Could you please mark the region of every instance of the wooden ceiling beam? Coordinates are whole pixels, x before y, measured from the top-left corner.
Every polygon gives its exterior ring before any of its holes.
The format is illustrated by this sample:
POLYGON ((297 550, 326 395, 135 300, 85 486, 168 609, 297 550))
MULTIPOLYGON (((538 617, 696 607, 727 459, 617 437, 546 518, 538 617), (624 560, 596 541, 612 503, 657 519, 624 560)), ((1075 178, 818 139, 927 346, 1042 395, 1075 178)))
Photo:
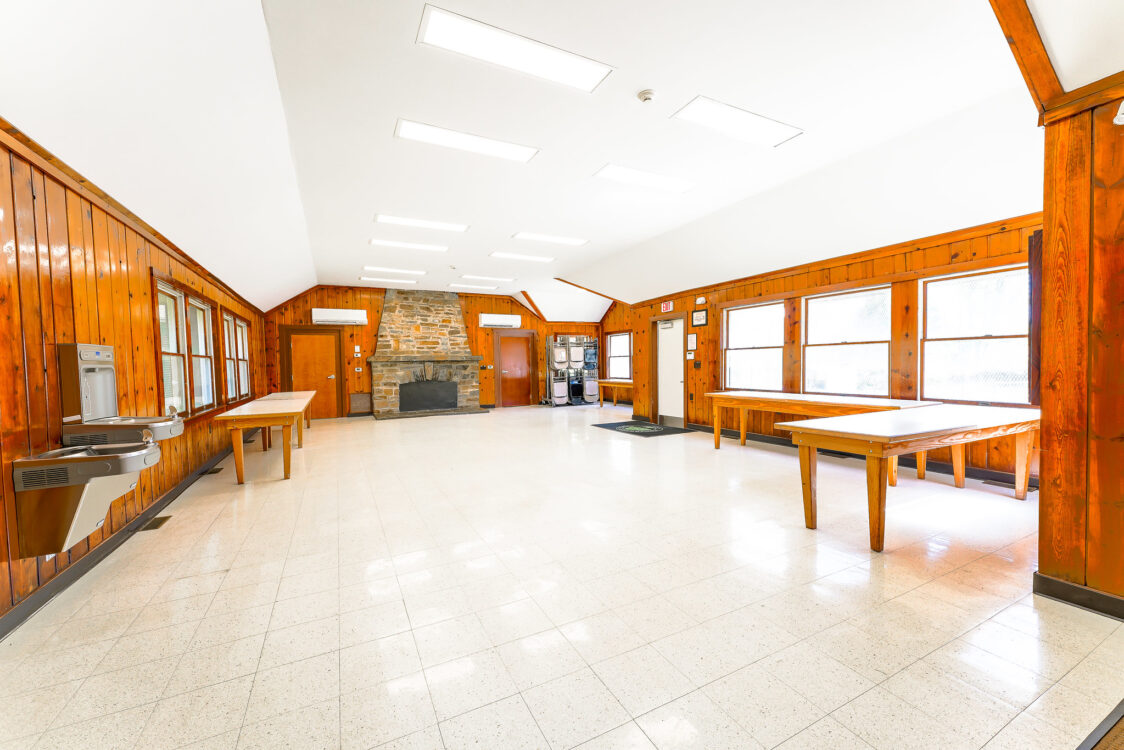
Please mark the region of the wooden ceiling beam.
POLYGON ((1042 118, 1043 124, 1049 124, 1124 97, 1124 70, 1066 93, 1048 101, 1042 118))
POLYGON ((522 289, 520 293, 521 293, 534 313, 545 322, 547 320, 529 293, 522 289))
POLYGON ((623 301, 605 294, 559 277, 555 277, 556 280, 582 290, 615 302, 623 304, 628 304, 623 301))
POLYGON ((1025 0, 989 0, 1040 115, 1045 112, 1047 102, 1061 96, 1065 93, 1049 58, 1031 13, 1025 0))

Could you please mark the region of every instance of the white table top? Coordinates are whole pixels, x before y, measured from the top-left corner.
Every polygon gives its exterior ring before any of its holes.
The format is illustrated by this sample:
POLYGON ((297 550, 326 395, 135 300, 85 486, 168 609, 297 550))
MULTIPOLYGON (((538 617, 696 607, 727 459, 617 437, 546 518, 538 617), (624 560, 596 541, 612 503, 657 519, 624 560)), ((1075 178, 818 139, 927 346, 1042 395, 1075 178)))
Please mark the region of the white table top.
POLYGON ((775 427, 795 432, 822 434, 887 443, 955 432, 1002 427, 1040 421, 1040 409, 1029 407, 999 407, 949 404, 940 404, 923 408, 875 412, 777 423, 775 427))
POLYGON ((937 405, 939 402, 887 398, 864 396, 853 396, 744 390, 729 390, 704 394, 708 397, 750 401, 767 401, 850 406, 868 406, 874 409, 903 409, 937 405))

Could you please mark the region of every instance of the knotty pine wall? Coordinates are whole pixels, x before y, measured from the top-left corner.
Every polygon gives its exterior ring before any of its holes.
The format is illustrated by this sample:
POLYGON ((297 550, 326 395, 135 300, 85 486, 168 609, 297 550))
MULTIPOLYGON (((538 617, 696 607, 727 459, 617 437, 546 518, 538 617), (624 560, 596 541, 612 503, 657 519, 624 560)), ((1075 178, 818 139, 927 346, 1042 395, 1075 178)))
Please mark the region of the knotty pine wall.
POLYGON ((228 430, 215 426, 209 414, 188 421, 183 436, 161 443, 162 458, 158 465, 142 472, 137 490, 113 503, 105 526, 71 549, 52 558, 16 559, 17 533, 11 461, 61 446, 61 412, 57 344, 74 342, 113 345, 117 356, 118 407, 122 415, 157 415, 162 411, 157 392, 158 371, 151 284, 153 270, 170 277, 249 321, 254 393, 264 393, 264 330, 262 314, 125 212, 98 197, 97 190, 75 180, 51 158, 35 151, 5 133, 0 145, 0 353, 0 522, 0 614, 6 611, 123 526, 205 462, 229 446, 228 430))
POLYGON ((386 289, 377 288, 318 285, 288 300, 265 314, 266 376, 270 392, 283 390, 280 370, 279 325, 312 325, 311 308, 366 309, 368 321, 367 326, 340 326, 343 332, 346 393, 345 403, 349 403, 352 394, 370 394, 370 371, 366 360, 374 351, 386 289), (360 358, 352 357, 356 345, 360 347, 360 358), (361 372, 355 372, 355 367, 361 367, 361 372))
POLYGON ((1124 597, 1124 469, 1124 205, 1124 128, 1113 124, 1121 98, 1046 125, 1044 218, 1045 222, 1042 262, 1042 476, 1040 506, 1039 574, 1124 597))
MULTIPOLYGON (((1042 228, 1042 214, 1037 213, 693 290, 629 305, 614 302, 601 322, 602 336, 629 330, 633 335, 634 415, 651 419, 651 325, 664 301, 672 301, 675 312, 687 315, 687 333, 697 333, 696 361, 703 363, 698 370, 688 360, 686 374, 688 387, 687 422, 702 425, 713 425, 711 406, 704 394, 720 389, 721 328, 724 305, 735 302, 753 303, 786 300, 785 389, 792 392, 800 391, 800 320, 803 296, 880 284, 892 285, 891 398, 917 398, 919 386, 919 323, 916 303, 918 279, 1025 262, 1030 234, 1042 228), (708 326, 690 327, 690 311, 707 308, 708 326), (696 297, 706 296, 706 305, 695 306, 696 297)), ((1007 437, 967 446, 970 466, 1012 473, 1014 466, 1014 438, 1007 437)), ((751 411, 747 429, 758 434, 788 437, 789 433, 773 429, 773 423, 801 417, 751 411)), ((948 449, 930 452, 930 461, 951 462, 948 449)), ((723 416, 723 426, 737 428, 736 413, 728 410, 723 416)))
POLYGON ((497 403, 496 386, 495 337, 498 329, 482 328, 478 325, 479 313, 517 314, 522 316, 522 328, 535 331, 534 343, 537 375, 535 403, 544 397, 546 390, 546 369, 547 365, 545 342, 547 337, 557 335, 573 335, 600 336, 600 325, 596 323, 545 321, 512 298, 494 295, 460 294, 460 301, 468 334, 470 348, 474 354, 484 357, 480 365, 494 368, 480 370, 480 397, 481 405, 489 406, 497 403))

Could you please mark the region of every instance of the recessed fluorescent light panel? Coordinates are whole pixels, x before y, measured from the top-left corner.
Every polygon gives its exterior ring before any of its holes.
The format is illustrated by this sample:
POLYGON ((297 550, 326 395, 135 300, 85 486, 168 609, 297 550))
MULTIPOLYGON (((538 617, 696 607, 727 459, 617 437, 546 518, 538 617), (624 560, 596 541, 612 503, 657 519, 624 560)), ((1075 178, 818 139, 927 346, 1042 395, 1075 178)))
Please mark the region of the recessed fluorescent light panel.
POLYGON ((450 283, 449 286, 455 288, 478 289, 490 290, 494 290, 498 288, 497 286, 478 285, 468 284, 454 283, 450 283))
POLYGON ((695 123, 749 143, 765 146, 775 147, 802 133, 800 129, 706 97, 698 96, 672 116, 674 118, 695 123))
POLYGON ((425 275, 426 272, 422 270, 411 270, 386 267, 368 266, 363 266, 364 271, 413 275, 425 275))
POLYGON ((537 148, 514 144, 406 120, 398 120, 395 133, 397 137, 401 138, 508 160, 526 163, 538 153, 537 148))
POLYGON ((598 171, 594 176, 603 179, 629 185, 660 189, 680 193, 690 190, 694 186, 689 181, 611 164, 607 164, 598 171))
POLYGON ((372 245, 395 248, 441 252, 447 251, 448 247, 442 245, 377 239, 371 239, 370 244, 372 245))
POLYGON ((426 4, 418 38, 419 42, 462 54, 467 56, 588 92, 592 92, 612 71, 611 67, 589 59, 426 4))
POLYGON ((516 279, 510 278, 495 277, 476 275, 467 275, 462 275, 462 279, 487 281, 506 282, 512 282, 516 279))
POLYGON ((570 246, 579 246, 587 244, 588 240, 576 238, 557 236, 527 232, 519 232, 512 236, 516 239, 541 242, 555 244, 570 246))
POLYGON ((378 214, 376 217, 376 222, 386 224, 453 232, 463 232, 468 229, 468 225, 411 218, 400 217, 378 214))
POLYGON ((364 281, 397 284, 415 284, 418 282, 414 279, 397 279, 378 277, 360 276, 360 280, 364 281))
POLYGON ((491 253, 491 257, 507 259, 546 263, 552 262, 554 258, 550 257, 530 255, 516 253, 496 251, 491 253))

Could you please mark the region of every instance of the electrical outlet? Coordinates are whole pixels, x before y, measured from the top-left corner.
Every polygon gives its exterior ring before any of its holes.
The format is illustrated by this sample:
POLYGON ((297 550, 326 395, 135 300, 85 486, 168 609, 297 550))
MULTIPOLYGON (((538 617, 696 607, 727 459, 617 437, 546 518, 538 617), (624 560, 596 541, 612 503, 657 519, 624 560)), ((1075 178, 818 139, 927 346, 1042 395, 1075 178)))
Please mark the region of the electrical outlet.
POLYGON ((361 355, 360 352, 355 352, 353 355, 354 358, 360 358, 361 355))
POLYGON ((361 373, 362 372, 362 368, 361 367, 357 367, 353 370, 357 373, 361 373))

